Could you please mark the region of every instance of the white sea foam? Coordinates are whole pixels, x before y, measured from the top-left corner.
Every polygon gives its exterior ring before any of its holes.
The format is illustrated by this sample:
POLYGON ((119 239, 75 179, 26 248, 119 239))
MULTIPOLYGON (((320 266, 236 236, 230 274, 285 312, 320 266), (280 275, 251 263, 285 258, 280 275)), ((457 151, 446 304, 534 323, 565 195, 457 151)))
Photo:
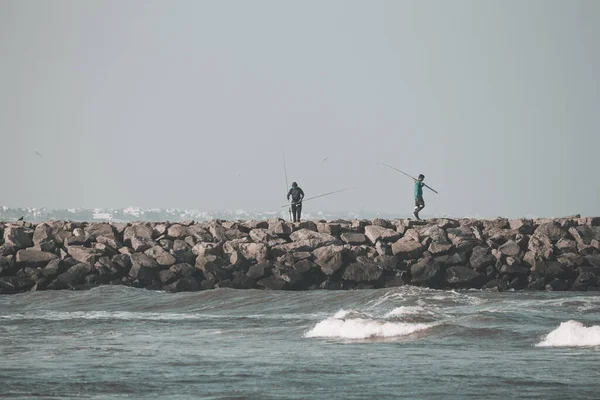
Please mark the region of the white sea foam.
POLYGON ((580 322, 571 320, 570 321, 562 322, 559 327, 554 330, 544 337, 542 341, 535 346, 540 347, 573 347, 596 346, 600 346, 600 326, 596 325, 587 327, 580 322))
POLYGON ((427 310, 422 307, 418 306, 401 306, 394 309, 386 314, 385 313, 385 318, 396 317, 408 315, 432 315, 433 312, 427 310))
POLYGON ((371 317, 366 314, 354 311, 340 310, 333 316, 317 323, 313 328, 306 332, 304 336, 308 338, 321 337, 351 339, 385 338, 405 336, 420 331, 426 330, 433 326, 432 324, 420 324, 414 323, 392 322, 371 317), (353 314, 362 314, 364 317, 356 318, 346 318, 353 314))

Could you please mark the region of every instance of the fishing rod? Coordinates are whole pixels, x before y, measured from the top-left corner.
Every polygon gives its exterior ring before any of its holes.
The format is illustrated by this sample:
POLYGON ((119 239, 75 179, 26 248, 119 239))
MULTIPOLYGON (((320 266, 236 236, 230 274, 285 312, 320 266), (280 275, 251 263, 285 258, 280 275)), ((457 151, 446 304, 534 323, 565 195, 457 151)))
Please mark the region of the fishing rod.
MULTIPOLYGON (((307 201, 318 198, 334 194, 345 191, 353 189, 355 187, 352 187, 348 188, 342 189, 327 193, 315 196, 309 198, 303 199, 301 201, 291 204, 299 204, 305 201, 307 201)), ((281 207, 285 207, 289 205, 285 205, 281 207)))
MULTIPOLYGON (((283 160, 284 170, 286 186, 286 193, 288 192, 289 188, 287 176, 287 172, 285 158, 284 152, 282 152, 282 156, 283 160)), ((290 218, 290 222, 292 219, 291 204, 290 202, 290 206, 288 210, 290 218)))
MULTIPOLYGON (((381 163, 376 163, 379 165, 385 166, 389 168, 393 169, 409 177, 415 181, 417 181, 417 179, 410 175, 394 167, 387 164, 381 163)), ((437 191, 426 184, 422 184, 426 187, 434 192, 434 193, 439 194, 437 191)))

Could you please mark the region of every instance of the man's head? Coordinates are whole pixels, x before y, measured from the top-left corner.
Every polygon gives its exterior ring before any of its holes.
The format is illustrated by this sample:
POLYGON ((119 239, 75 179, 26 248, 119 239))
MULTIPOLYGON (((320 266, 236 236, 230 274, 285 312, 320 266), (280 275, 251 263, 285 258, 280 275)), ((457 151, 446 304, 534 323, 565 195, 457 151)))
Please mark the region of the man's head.
POLYGON ((422 174, 421 173, 418 177, 419 180, 422 181, 424 180, 425 176, 422 174))
POLYGON ((295 181, 294 183, 293 181, 292 186, 294 188, 298 187, 298 185, 295 181))

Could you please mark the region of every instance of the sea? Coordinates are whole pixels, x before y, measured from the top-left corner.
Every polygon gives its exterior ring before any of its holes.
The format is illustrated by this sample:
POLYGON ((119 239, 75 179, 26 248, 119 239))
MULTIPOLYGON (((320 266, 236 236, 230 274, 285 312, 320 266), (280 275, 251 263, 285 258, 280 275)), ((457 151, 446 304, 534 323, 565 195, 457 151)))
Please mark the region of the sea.
POLYGON ((591 293, 443 291, 407 286, 390 289, 342 291, 273 291, 224 289, 176 294, 117 286, 105 286, 86 291, 46 291, 0 296, 0 397, 18 399, 103 399, 108 398, 169 399, 600 399, 600 296, 591 293))

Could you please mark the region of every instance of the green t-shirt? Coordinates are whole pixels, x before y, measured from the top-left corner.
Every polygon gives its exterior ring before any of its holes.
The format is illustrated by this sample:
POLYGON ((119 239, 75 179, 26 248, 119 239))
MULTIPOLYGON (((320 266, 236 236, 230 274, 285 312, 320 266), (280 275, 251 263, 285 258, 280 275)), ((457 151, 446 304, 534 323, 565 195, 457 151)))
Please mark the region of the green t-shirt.
POLYGON ((422 188, 424 184, 422 181, 417 180, 416 182, 415 180, 414 196, 415 198, 424 196, 423 195, 423 190, 422 188))

